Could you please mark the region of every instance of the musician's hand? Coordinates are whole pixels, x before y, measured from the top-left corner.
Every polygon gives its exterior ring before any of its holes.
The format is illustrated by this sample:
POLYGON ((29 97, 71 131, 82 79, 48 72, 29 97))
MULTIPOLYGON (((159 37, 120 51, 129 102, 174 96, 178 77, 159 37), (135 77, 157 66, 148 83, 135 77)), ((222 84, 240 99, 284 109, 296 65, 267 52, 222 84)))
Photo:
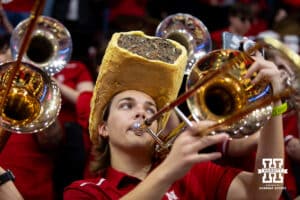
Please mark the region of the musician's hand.
POLYGON ((198 123, 193 123, 193 127, 189 127, 182 133, 178 137, 175 141, 170 152, 166 158, 161 165, 166 168, 166 173, 175 180, 176 180, 184 176, 187 171, 196 163, 217 159, 221 157, 221 152, 203 153, 199 154, 199 151, 207 147, 224 141, 228 139, 228 135, 224 134, 219 134, 212 136, 205 136, 201 137, 198 132, 212 123, 208 121, 203 121, 198 123))
POLYGON ((245 78, 249 78, 256 72, 257 74, 253 80, 252 81, 253 84, 257 84, 264 81, 266 82, 270 82, 272 85, 274 95, 275 94, 279 93, 283 88, 282 81, 278 81, 281 80, 280 72, 276 65, 271 61, 266 60, 261 56, 257 56, 253 58, 255 59, 255 61, 250 67, 247 72, 245 76, 245 78))

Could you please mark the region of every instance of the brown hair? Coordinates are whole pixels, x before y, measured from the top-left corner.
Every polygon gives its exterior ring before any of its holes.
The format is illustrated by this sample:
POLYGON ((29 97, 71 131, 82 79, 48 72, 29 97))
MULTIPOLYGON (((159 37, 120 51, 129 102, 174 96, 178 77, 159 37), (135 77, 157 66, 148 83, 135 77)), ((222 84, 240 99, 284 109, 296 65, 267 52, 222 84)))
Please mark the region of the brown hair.
MULTIPOLYGON (((97 143, 93 144, 92 149, 92 153, 94 157, 93 161, 91 161, 90 169, 92 173, 96 174, 97 173, 110 166, 110 153, 108 141, 108 138, 101 137, 99 136, 97 143)), ((110 101, 106 107, 104 111, 103 117, 103 121, 106 122, 110 113, 111 101, 110 101)))

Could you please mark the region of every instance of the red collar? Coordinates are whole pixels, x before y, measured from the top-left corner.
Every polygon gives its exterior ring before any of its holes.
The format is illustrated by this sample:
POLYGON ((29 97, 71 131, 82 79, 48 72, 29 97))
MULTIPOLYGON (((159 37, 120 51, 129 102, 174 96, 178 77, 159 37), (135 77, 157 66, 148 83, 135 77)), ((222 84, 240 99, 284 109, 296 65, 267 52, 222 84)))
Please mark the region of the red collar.
POLYGON ((127 185, 136 184, 140 182, 141 180, 135 177, 128 175, 125 173, 117 170, 111 167, 106 168, 101 174, 105 179, 109 180, 109 181, 114 187, 119 188, 126 187, 127 185))

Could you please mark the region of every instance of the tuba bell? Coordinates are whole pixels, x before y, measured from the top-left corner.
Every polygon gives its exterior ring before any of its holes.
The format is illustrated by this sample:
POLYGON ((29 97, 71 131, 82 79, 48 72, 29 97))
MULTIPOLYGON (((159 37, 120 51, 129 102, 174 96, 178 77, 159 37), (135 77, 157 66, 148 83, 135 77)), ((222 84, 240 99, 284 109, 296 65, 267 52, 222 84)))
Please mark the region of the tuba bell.
POLYGON ((167 17, 157 26, 155 35, 162 38, 171 39, 176 41, 183 45, 187 49, 188 55, 188 61, 186 66, 185 75, 189 74, 193 66, 197 61, 197 60, 203 56, 207 53, 211 51, 212 47, 212 43, 210 35, 206 26, 197 18, 189 14, 181 13, 177 13, 167 17))
MULTIPOLYGON (((51 76, 57 73, 63 69, 70 59, 72 50, 72 42, 71 37, 69 32, 60 22, 53 18, 44 16, 40 16, 37 20, 35 28, 33 31, 27 50, 23 57, 23 61, 27 62, 39 67, 44 71, 51 76)), ((25 34, 25 30, 27 29, 30 19, 29 18, 20 22, 16 27, 12 33, 10 43, 12 55, 14 59, 16 59, 20 50, 20 46, 25 34)))

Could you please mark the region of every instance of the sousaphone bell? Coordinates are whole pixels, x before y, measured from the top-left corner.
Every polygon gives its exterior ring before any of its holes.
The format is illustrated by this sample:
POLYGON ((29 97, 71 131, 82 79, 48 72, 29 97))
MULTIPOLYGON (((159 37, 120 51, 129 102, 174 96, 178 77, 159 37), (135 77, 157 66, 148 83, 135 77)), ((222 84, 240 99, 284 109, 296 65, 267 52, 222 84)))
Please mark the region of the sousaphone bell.
POLYGON ((200 58, 212 50, 212 43, 210 35, 206 26, 202 22, 202 21, 195 17, 189 14, 181 13, 177 13, 167 17, 162 21, 161 21, 156 30, 156 34, 155 35, 162 38, 171 39, 176 41, 183 45, 187 49, 188 53, 188 60, 185 72, 186 76, 189 74, 193 66, 197 61, 200 58))
MULTIPOLYGON (((33 64, 33 65, 37 66, 51 76, 61 71, 64 67, 69 61, 71 57, 72 49, 72 41, 71 36, 69 32, 60 22, 53 18, 45 16, 40 16, 37 20, 37 22, 32 34, 28 48, 24 56, 22 61, 33 64)), ((12 34, 10 43, 13 59, 17 58, 24 35, 29 23, 29 18, 19 23, 14 30, 12 34)))

